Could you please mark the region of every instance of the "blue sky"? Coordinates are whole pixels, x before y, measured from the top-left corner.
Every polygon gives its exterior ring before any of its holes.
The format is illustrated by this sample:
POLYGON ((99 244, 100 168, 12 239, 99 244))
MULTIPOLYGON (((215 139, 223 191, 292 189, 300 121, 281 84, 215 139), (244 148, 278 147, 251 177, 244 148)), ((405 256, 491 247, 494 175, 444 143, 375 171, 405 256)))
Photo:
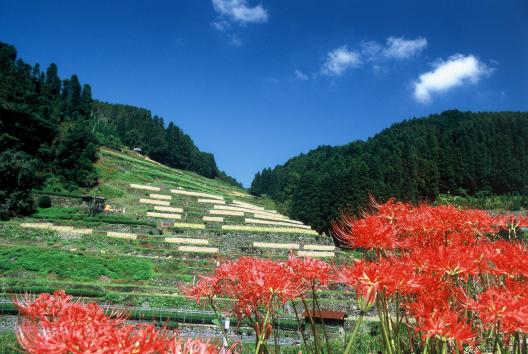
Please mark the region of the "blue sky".
POLYGON ((62 77, 77 73, 81 80, 92 85, 94 96, 102 100, 145 107, 182 127, 202 150, 214 153, 219 167, 248 186, 257 170, 284 162, 291 157, 323 144, 338 145, 369 137, 395 122, 455 108, 475 111, 528 110, 528 1, 462 1, 355 1, 233 0, 107 1, 0 0, 0 40, 15 45, 24 60, 46 66, 52 62, 57 63, 62 77))

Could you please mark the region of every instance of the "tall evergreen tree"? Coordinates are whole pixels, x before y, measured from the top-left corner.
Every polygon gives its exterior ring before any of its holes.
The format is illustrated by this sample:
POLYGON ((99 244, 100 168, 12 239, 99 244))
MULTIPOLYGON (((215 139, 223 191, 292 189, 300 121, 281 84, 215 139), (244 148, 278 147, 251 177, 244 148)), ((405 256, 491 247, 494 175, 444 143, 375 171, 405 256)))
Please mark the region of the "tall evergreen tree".
POLYGON ((71 107, 71 112, 79 112, 82 110, 81 103, 81 94, 82 90, 80 82, 76 74, 72 75, 69 81, 70 92, 69 96, 71 107))
POLYGON ((49 89, 50 97, 53 101, 55 99, 60 95, 61 91, 62 83, 58 75, 58 69, 56 64, 55 63, 51 63, 48 67, 46 73, 46 85, 47 85, 49 89))
POLYGON ((83 116, 90 117, 90 115, 92 111, 92 106, 93 102, 92 97, 92 93, 91 86, 88 84, 84 84, 82 88, 81 96, 80 101, 80 110, 83 116))

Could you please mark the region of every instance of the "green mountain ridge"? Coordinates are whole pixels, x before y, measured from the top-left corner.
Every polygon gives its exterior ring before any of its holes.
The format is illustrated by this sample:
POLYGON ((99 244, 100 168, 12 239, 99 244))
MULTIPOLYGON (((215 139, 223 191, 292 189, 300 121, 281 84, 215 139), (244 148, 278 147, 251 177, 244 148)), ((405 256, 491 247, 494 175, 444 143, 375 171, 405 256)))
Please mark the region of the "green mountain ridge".
POLYGON ((341 147, 322 146, 306 154, 302 154, 272 169, 268 168, 256 174, 250 190, 255 195, 267 195, 285 208, 289 215, 311 225, 320 231, 327 230, 331 221, 338 217, 342 211, 355 213, 366 207, 371 196, 383 200, 393 197, 411 202, 434 201, 442 192, 457 195, 496 195, 513 194, 528 195, 528 112, 489 112, 475 113, 452 110, 425 118, 408 120, 397 123, 365 141, 355 141, 341 147))

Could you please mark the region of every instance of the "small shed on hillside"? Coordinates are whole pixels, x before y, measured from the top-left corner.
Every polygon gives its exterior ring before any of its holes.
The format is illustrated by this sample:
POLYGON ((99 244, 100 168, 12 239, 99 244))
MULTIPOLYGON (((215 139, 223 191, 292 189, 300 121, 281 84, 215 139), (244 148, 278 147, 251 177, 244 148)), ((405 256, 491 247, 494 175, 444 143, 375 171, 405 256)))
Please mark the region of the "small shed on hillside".
POLYGON ((345 319, 347 315, 345 312, 337 311, 324 311, 326 310, 316 311, 308 310, 303 313, 304 318, 306 323, 310 321, 310 316, 312 317, 315 323, 321 324, 323 321, 325 325, 343 326, 345 319))
POLYGON ((84 204, 88 206, 90 215, 93 216, 98 213, 104 211, 105 205, 105 199, 104 197, 96 196, 84 195, 80 198, 84 204))

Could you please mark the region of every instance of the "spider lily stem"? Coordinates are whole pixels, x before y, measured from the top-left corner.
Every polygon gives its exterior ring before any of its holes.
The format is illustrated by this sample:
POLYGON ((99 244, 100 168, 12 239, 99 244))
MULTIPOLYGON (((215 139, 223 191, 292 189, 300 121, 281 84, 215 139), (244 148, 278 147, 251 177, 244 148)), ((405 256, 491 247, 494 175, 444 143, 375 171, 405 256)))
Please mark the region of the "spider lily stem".
POLYGON ((428 336, 426 340, 424 346, 423 354, 427 354, 428 353, 429 345, 430 337, 429 338, 428 336))
POLYGON ((361 313, 356 320, 351 336, 347 344, 344 354, 350 354, 352 350, 359 328, 363 320, 364 315, 362 311, 361 313))
POLYGON ((290 302, 292 303, 293 308, 296 318, 298 325, 298 331, 301 335, 305 349, 308 350, 308 346, 305 337, 304 332, 301 327, 301 324, 296 306, 294 301, 290 302))
POLYGON ((231 345, 229 338, 221 321, 221 319, 219 315, 215 305, 213 299, 209 299, 211 307, 213 310, 215 317, 219 324, 218 327, 220 328, 221 332, 225 339, 227 343, 227 346, 230 347, 231 345))
POLYGON ((447 354, 447 340, 442 340, 442 352, 440 353, 444 354, 447 354))
POLYGON ((388 354, 392 354, 393 352, 390 343, 388 331, 384 314, 384 312, 381 307, 381 305, 378 299, 376 299, 376 305, 380 322, 380 324, 382 328, 383 337, 385 345, 386 353, 388 354))
POLYGON ((312 288, 313 300, 319 313, 322 326, 323 330, 323 334, 325 338, 325 343, 327 351, 328 354, 332 353, 331 352, 328 335, 326 329, 326 328, 323 317, 321 314, 321 310, 318 302, 315 289, 315 285, 312 284, 312 288))
POLYGON ((312 314, 314 312, 310 313, 309 308, 304 297, 305 296, 301 296, 302 301, 306 311, 309 317, 311 327, 313 336, 314 336, 314 341, 316 353, 320 353, 321 352, 320 345, 315 325, 312 314))
POLYGON ((264 343, 266 339, 266 325, 267 325, 270 314, 271 304, 273 300, 273 295, 266 307, 266 314, 263 322, 262 323, 262 327, 258 336, 258 340, 255 351, 255 354, 259 354, 260 352, 261 347, 264 343))

